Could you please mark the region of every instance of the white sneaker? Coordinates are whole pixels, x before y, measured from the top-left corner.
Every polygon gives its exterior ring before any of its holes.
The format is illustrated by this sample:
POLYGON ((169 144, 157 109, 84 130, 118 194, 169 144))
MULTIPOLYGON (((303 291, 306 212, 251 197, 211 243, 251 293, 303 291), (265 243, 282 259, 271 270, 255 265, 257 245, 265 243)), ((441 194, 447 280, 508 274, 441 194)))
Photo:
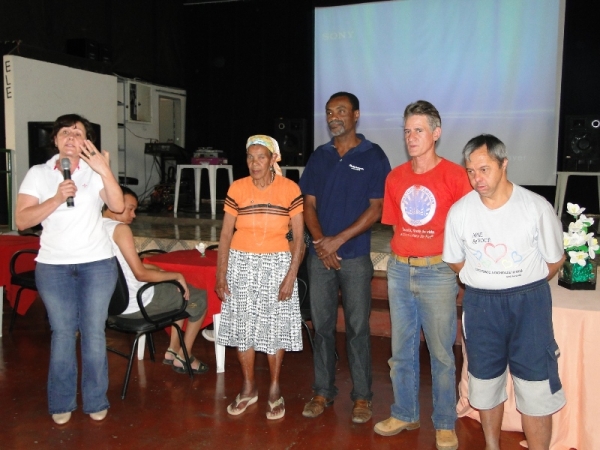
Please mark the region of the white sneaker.
POLYGON ((208 329, 206 328, 202 330, 202 336, 207 340, 211 342, 215 342, 214 329, 208 329))
POLYGON ((52 418, 56 424, 60 425, 65 424, 70 420, 71 416, 71 412, 66 412, 68 413, 52 414, 52 418))
POLYGON ((105 409, 103 410, 95 413, 91 413, 90 416, 90 418, 96 421, 101 421, 105 419, 107 415, 107 409, 105 409))

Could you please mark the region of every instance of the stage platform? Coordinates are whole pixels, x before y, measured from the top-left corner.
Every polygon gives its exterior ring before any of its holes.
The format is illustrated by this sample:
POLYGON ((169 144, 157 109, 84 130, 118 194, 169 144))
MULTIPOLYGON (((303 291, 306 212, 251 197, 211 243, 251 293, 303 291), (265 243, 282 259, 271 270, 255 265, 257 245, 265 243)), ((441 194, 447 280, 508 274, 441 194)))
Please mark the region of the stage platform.
MULTIPOLYGON (((215 220, 204 214, 184 213, 180 211, 175 219, 172 212, 156 213, 152 214, 139 212, 131 227, 134 235, 137 250, 158 249, 169 251, 192 249, 201 241, 208 245, 217 244, 220 236, 222 223, 222 212, 215 220)), ((373 226, 371 243, 372 247, 371 257, 376 271, 385 271, 389 257, 390 249, 389 243, 392 236, 392 227, 378 223, 373 226)))

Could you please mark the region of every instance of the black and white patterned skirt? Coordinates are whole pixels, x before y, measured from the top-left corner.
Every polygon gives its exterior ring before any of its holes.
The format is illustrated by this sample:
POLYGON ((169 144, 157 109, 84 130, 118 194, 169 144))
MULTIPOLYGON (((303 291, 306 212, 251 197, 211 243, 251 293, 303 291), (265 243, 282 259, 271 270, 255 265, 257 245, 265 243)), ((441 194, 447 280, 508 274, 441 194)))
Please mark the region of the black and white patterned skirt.
POLYGON ((287 272, 291 261, 291 254, 286 252, 259 254, 230 250, 227 273, 227 282, 231 295, 222 304, 218 343, 222 345, 237 347, 239 351, 245 351, 251 348, 269 354, 275 354, 277 350, 296 351, 302 350, 301 318, 300 314, 297 283, 295 283, 292 298, 285 301, 278 301, 279 287, 287 272))

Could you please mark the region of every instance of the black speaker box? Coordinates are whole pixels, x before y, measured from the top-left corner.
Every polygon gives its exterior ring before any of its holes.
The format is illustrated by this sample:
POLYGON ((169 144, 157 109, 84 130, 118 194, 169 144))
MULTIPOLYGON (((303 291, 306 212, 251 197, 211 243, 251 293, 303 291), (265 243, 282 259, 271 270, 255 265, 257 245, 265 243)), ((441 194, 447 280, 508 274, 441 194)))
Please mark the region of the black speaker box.
POLYGON ((100 60, 99 55, 98 43, 92 40, 88 39, 68 39, 66 42, 66 53, 71 55, 93 60, 100 60))
POLYGON ((108 63, 112 61, 112 50, 111 46, 88 39, 68 39, 66 42, 66 53, 71 55, 93 60, 108 63))
POLYGON ((279 165, 286 166, 305 166, 307 152, 306 147, 306 119, 296 119, 280 118, 275 121, 273 137, 277 140, 281 152, 282 160, 279 165))
POLYGON ((594 115, 565 116, 565 127, 564 140, 565 144, 563 154, 563 166, 562 171, 581 172, 600 172, 600 114, 594 115))

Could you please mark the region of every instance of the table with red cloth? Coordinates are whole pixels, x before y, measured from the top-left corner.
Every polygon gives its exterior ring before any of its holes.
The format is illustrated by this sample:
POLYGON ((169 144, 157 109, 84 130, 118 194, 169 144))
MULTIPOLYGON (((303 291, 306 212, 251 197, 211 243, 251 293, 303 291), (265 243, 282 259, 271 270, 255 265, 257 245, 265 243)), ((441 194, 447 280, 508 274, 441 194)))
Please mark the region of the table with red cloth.
POLYGON ((144 259, 144 263, 152 264, 166 271, 182 273, 187 283, 197 288, 206 290, 207 294, 207 314, 201 326, 204 327, 212 323, 214 314, 220 313, 221 309, 221 302, 215 291, 216 278, 217 258, 218 252, 213 250, 206 250, 204 258, 199 251, 195 250, 183 250, 150 256, 144 259))
MULTIPOLYGON (((552 311, 555 339, 560 349, 561 354, 558 360, 559 372, 567 402, 563 408, 551 417, 553 426, 550 450, 589 449, 600 449, 600 384, 598 380, 600 369, 600 292, 596 290, 584 291, 574 291, 558 286, 557 277, 550 281, 553 304, 552 311)), ((512 378, 508 377, 507 389, 508 399, 505 403, 502 430, 509 431, 522 431, 520 414, 516 408, 512 378)), ((460 398, 456 408, 459 417, 467 416, 480 421, 479 412, 471 407, 468 400, 468 363, 463 345, 464 362, 459 387, 460 398)))
MULTIPOLYGON (((6 287, 8 301, 12 307, 15 301, 16 293, 19 287, 10 284, 11 276, 9 268, 9 264, 13 254, 20 250, 27 249, 39 249, 40 245, 39 241, 39 237, 33 236, 7 235, 0 235, 0 299, 3 299, 3 288, 6 287)), ((36 292, 29 290, 24 290, 21 295, 18 313, 24 315, 34 301, 37 296, 36 292)), ((34 255, 25 255, 18 260, 15 268, 17 272, 29 271, 35 269, 34 255)), ((0 314, 0 337, 2 334, 2 320, 0 314)))

